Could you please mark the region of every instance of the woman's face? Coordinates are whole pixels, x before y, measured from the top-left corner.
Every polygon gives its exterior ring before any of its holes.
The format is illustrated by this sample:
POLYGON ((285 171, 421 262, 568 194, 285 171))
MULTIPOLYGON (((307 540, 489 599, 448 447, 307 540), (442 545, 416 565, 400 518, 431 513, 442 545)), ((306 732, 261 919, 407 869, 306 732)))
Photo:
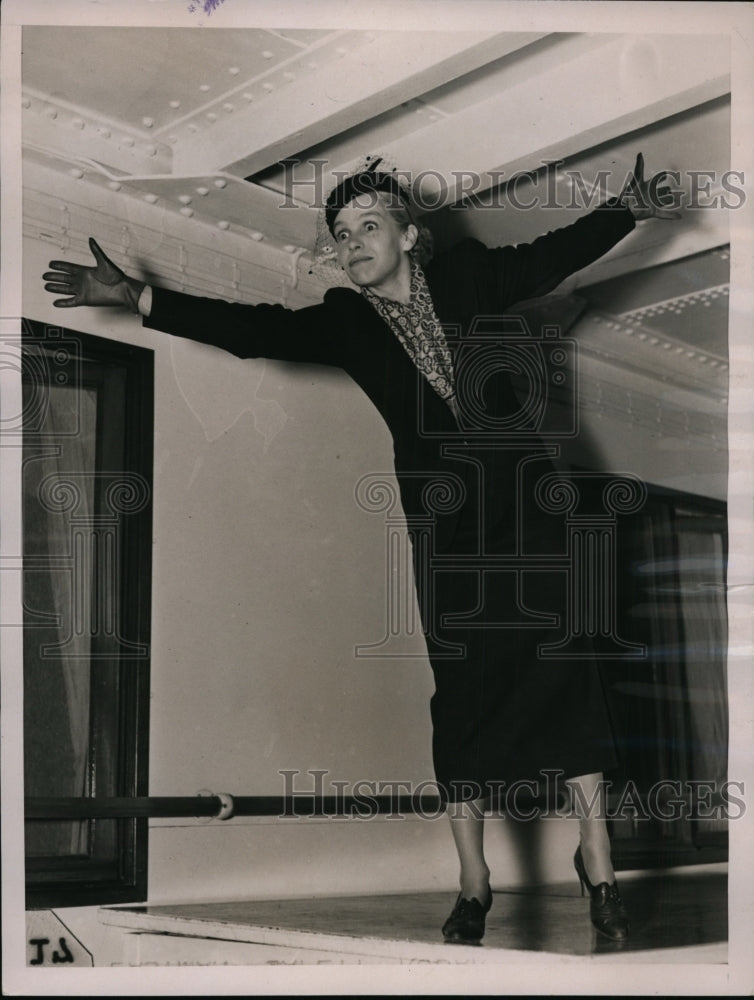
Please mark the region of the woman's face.
POLYGON ((376 289, 389 289, 405 269, 410 270, 408 254, 416 239, 415 227, 409 226, 405 231, 400 228, 381 199, 373 193, 367 193, 355 198, 338 213, 333 228, 333 234, 337 250, 338 262, 344 269, 352 282, 361 287, 366 286, 376 289))

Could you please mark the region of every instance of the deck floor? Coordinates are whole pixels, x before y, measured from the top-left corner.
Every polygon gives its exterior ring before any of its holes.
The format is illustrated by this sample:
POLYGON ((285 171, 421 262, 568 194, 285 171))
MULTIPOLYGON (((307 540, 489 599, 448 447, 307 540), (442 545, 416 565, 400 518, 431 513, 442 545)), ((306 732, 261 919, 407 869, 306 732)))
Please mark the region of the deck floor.
POLYGON ((727 961, 727 875, 723 872, 701 874, 658 873, 621 881, 621 891, 631 918, 631 935, 626 942, 614 943, 594 932, 588 917, 588 898, 581 898, 577 882, 534 888, 496 890, 483 943, 476 947, 443 944, 440 929, 453 904, 454 894, 445 892, 197 903, 187 904, 121 907, 106 911, 106 921, 148 933, 174 934, 276 945, 327 948, 340 952, 401 954, 412 948, 426 954, 445 952, 444 960, 454 961, 451 951, 478 952, 478 961, 490 961, 497 952, 547 953, 558 956, 611 956, 688 949, 688 961, 727 961))

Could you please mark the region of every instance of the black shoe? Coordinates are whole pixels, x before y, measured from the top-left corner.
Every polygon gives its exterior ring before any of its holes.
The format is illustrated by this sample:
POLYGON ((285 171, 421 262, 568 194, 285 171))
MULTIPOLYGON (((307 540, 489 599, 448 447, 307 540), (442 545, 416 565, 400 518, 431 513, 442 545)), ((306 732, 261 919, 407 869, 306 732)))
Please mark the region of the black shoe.
POLYGON ((610 884, 603 882, 593 886, 586 875, 580 845, 574 856, 574 865, 580 881, 582 897, 586 886, 590 895, 590 913, 591 921, 597 931, 614 941, 622 941, 628 937, 629 923, 618 888, 617 881, 610 884))
POLYGON ((474 897, 466 899, 459 893, 454 908, 442 928, 443 935, 447 943, 478 943, 485 934, 485 918, 492 905, 492 890, 489 888, 487 901, 484 906, 474 897))

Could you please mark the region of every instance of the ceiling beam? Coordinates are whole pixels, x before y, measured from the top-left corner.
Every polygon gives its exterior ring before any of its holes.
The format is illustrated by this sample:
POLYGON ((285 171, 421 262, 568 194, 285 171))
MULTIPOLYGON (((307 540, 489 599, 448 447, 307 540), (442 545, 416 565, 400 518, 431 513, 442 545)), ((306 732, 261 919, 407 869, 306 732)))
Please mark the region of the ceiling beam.
POLYGON ((200 142, 197 136, 183 138, 173 146, 175 174, 192 175, 226 171, 246 177, 424 93, 510 54, 543 37, 544 33, 428 32, 419 36, 410 32, 381 32, 365 38, 360 45, 316 71, 269 94, 262 104, 257 102, 206 130, 200 142))
MULTIPOLYGON (((397 140, 390 151, 402 168, 420 171, 430 167, 448 180, 447 202, 460 195, 462 182, 470 192, 474 184, 454 180, 454 170, 478 174, 477 191, 489 186, 484 176, 494 172, 508 178, 517 173, 537 168, 542 162, 567 158, 730 92, 730 43, 725 36, 577 36, 564 42, 557 61, 550 59, 538 73, 516 81, 512 86, 491 88, 489 97, 449 117, 397 140)), ((429 200, 438 181, 428 175, 425 196, 429 200)))

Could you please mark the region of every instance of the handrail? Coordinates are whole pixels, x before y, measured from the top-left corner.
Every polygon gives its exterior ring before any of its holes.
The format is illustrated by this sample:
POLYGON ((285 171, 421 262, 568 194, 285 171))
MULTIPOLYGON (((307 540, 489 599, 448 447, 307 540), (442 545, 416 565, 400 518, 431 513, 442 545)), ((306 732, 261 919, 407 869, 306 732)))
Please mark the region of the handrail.
POLYGON ((294 794, 289 796, 231 796, 224 793, 188 797, 33 797, 25 799, 25 820, 66 820, 146 818, 210 817, 223 819, 242 816, 293 818, 316 817, 347 817, 364 819, 377 815, 438 815, 446 808, 438 796, 377 795, 363 796, 294 794))

